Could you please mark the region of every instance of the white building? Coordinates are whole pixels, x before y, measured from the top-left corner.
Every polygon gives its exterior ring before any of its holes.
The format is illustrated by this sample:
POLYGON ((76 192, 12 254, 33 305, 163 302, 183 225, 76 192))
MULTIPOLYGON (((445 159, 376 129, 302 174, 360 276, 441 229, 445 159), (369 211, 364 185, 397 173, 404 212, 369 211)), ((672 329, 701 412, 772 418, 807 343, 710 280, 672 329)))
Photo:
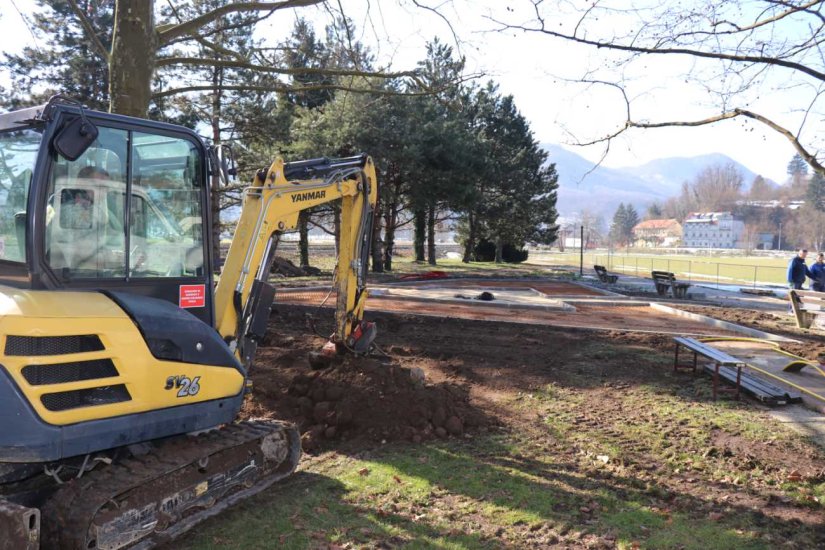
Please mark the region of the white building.
POLYGON ((683 224, 683 235, 682 242, 683 246, 691 248, 738 248, 744 229, 744 222, 734 219, 730 212, 712 212, 710 213, 692 213, 683 224))

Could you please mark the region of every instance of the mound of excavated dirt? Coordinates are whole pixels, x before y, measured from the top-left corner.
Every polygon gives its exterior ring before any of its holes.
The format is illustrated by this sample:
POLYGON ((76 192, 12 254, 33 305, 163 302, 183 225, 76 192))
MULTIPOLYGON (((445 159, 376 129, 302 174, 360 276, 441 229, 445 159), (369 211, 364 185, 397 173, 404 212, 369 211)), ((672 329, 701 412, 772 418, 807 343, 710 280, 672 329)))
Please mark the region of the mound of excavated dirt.
POLYGON ((304 449, 310 451, 323 447, 326 442, 365 439, 376 441, 405 439, 415 442, 437 437, 461 436, 464 432, 490 423, 489 419, 471 405, 467 386, 450 383, 428 384, 421 369, 403 367, 396 363, 379 361, 370 357, 341 356, 334 358, 329 367, 321 370, 311 370, 307 355, 308 349, 303 347, 300 340, 288 337, 280 341, 269 341, 270 346, 261 348, 252 373, 253 391, 243 406, 242 417, 270 417, 296 422, 303 435, 304 449))

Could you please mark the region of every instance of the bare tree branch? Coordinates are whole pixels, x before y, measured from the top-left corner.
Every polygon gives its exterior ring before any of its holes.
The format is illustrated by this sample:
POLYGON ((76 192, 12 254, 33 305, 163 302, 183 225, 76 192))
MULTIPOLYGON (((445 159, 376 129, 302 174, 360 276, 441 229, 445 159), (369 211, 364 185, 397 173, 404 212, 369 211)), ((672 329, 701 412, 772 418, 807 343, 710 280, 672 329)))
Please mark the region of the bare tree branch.
POLYGON ((70 6, 76 15, 88 38, 91 42, 94 50, 105 62, 109 63, 109 53, 97 35, 91 22, 87 16, 77 3, 76 0, 67 0, 70 6))
MULTIPOLYGON (((395 96, 399 95, 413 97, 435 95, 444 90, 440 89, 400 92, 395 90, 376 88, 355 88, 350 86, 331 84, 325 84, 298 86, 294 86, 286 84, 258 85, 241 84, 237 85, 222 85, 223 90, 270 92, 283 92, 290 93, 323 90, 333 90, 378 95, 395 96)), ((152 99, 159 99, 170 96, 189 92, 214 91, 214 85, 197 85, 186 87, 167 89, 153 94, 152 99)))
POLYGON ((581 44, 603 49, 643 54, 667 55, 680 54, 694 57, 730 61, 738 63, 753 63, 779 66, 801 72, 825 82, 825 73, 797 62, 790 61, 777 57, 772 57, 761 55, 733 54, 721 52, 705 51, 687 48, 645 47, 584 38, 570 34, 549 30, 542 23, 538 28, 504 23, 492 20, 506 29, 513 29, 542 34, 581 44))
POLYGON ((435 8, 421 4, 420 0, 412 0, 413 4, 417 7, 424 10, 430 11, 443 20, 450 30, 453 37, 453 40, 457 48, 459 57, 461 57, 461 43, 455 30, 450 20, 439 11, 438 12, 438 8, 435 8))
POLYGON ((717 115, 698 120, 688 121, 642 122, 627 120, 623 127, 608 135, 590 142, 577 143, 577 145, 584 146, 593 145, 599 143, 608 143, 613 139, 631 128, 650 129, 670 127, 700 127, 739 117, 745 117, 762 123, 785 137, 804 160, 817 172, 825 174, 825 166, 818 160, 816 156, 805 148, 794 133, 770 119, 762 115, 746 109, 735 108, 717 115))
POLYGON ((411 78, 417 80, 419 76, 417 70, 385 73, 350 69, 320 68, 303 67, 297 68, 289 68, 255 64, 246 61, 220 60, 191 57, 170 57, 157 59, 157 67, 176 65, 190 65, 224 67, 255 70, 255 71, 291 75, 299 74, 304 75, 329 75, 340 76, 373 77, 385 79, 404 78, 411 78))
POLYGON ((248 12, 269 10, 273 11, 321 4, 325 0, 283 0, 276 2, 235 2, 224 5, 186 22, 168 27, 158 27, 159 42, 164 46, 172 40, 181 36, 193 34, 206 25, 230 13, 248 12))
POLYGON ((749 31, 775 23, 787 17, 800 12, 806 12, 821 18, 821 14, 808 9, 820 4, 822 0, 811 0, 808 2, 798 6, 791 5, 783 2, 777 2, 777 4, 788 7, 788 9, 765 19, 757 19, 754 23, 745 26, 741 26, 729 21, 718 21, 713 24, 714 27, 726 25, 732 28, 732 30, 717 30, 713 33, 719 35, 739 33, 749 31))

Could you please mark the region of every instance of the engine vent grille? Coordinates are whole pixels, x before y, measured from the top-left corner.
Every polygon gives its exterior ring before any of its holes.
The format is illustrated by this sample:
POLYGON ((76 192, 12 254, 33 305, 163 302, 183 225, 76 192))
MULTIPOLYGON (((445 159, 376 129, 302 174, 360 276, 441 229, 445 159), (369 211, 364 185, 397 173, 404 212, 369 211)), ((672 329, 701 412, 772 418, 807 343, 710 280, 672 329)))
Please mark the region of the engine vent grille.
POLYGON ((112 377, 118 376, 119 373, 110 359, 93 360, 45 365, 31 365, 24 367, 21 371, 24 378, 30 385, 45 385, 112 377))
POLYGON ((100 351, 105 349, 98 335, 56 336, 35 337, 8 335, 6 339, 5 356, 32 356, 59 355, 85 352, 100 351))
POLYGON ((46 394, 41 397, 41 401, 46 408, 51 411, 63 411, 83 407, 104 405, 128 401, 132 399, 124 383, 108 386, 95 388, 52 393, 46 394))

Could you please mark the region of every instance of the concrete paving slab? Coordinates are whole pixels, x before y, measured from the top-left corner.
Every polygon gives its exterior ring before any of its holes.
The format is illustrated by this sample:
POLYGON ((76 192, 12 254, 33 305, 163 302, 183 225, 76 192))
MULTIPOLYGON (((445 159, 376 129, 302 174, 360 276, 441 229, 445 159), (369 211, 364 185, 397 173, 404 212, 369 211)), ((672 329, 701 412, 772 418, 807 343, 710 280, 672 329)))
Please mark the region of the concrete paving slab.
POLYGON ((825 448, 825 413, 814 411, 800 405, 795 405, 779 409, 772 409, 768 411, 772 417, 782 423, 787 425, 794 430, 809 437, 819 445, 825 448))

